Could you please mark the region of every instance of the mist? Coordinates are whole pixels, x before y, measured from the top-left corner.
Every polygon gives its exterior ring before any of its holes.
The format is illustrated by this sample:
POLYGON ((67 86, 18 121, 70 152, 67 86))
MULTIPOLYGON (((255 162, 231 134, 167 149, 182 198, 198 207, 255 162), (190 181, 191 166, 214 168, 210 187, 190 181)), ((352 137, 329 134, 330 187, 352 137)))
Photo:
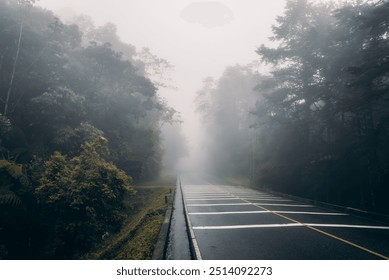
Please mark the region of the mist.
POLYGON ((202 148, 201 140, 204 132, 198 116, 195 112, 195 102, 196 92, 201 88, 203 79, 209 76, 218 77, 223 73, 225 68, 236 63, 247 64, 259 59, 255 52, 256 47, 263 43, 268 42, 268 38, 271 34, 271 26, 274 22, 276 16, 283 12, 285 1, 278 0, 269 2, 265 4, 252 0, 243 2, 239 1, 158 1, 154 0, 142 1, 106 1, 58 1, 42 0, 36 3, 41 6, 55 11, 58 15, 66 20, 81 14, 87 15, 95 22, 96 26, 102 26, 109 22, 113 23, 117 28, 117 34, 123 41, 134 46, 138 51, 147 46, 151 52, 159 57, 167 60, 175 69, 168 74, 173 88, 159 88, 158 93, 168 100, 169 104, 181 113, 183 123, 182 128, 189 147, 189 155, 186 160, 188 165, 196 165, 200 161, 202 148))
MULTIPOLYGON (((134 60, 151 61, 145 72, 158 88, 158 95, 180 114, 181 125, 163 129, 165 158, 170 169, 211 171, 222 177, 240 178, 244 182, 257 185, 270 185, 275 188, 284 183, 278 181, 268 182, 268 176, 277 165, 285 175, 289 173, 300 187, 288 187, 288 191, 310 196, 311 189, 304 190, 297 178, 304 168, 313 168, 302 163, 301 169, 278 164, 278 160, 296 153, 296 157, 303 152, 300 146, 305 140, 295 138, 279 127, 290 118, 315 123, 317 115, 328 109, 331 102, 324 97, 311 97, 310 101, 295 94, 278 93, 284 91, 294 91, 299 87, 311 87, 330 81, 329 77, 324 76, 329 64, 319 68, 319 60, 331 55, 327 39, 336 37, 329 30, 343 19, 337 12, 358 5, 339 2, 273 1, 265 4, 257 1, 220 1, 115 1, 108 12, 101 13, 107 2, 99 1, 91 5, 86 0, 82 3, 67 1, 65 5, 57 1, 40 1, 39 5, 55 10, 64 17, 85 14, 98 26, 106 26, 107 21, 112 23, 118 39, 132 46, 134 60), (308 53, 318 53, 318 57, 298 54, 282 59, 284 47, 306 49, 308 53), (173 135, 185 140, 186 152, 175 153, 172 148, 173 135), (298 76, 300 83, 287 76, 288 72, 299 68, 312 80, 298 76), (309 27, 315 32, 294 30, 293 24, 309 27), (290 108, 274 105, 278 97, 284 100, 290 108), (145 47, 150 56, 141 57, 137 54, 145 47), (295 45, 292 36, 299 36, 300 45, 295 45), (309 19, 309 15, 315 13, 316 20, 309 19), (308 106, 307 112, 298 107, 308 106), (298 63, 288 67, 285 63, 298 63), (294 81, 295 87, 286 84, 294 81), (276 118, 280 123, 271 123, 276 118), (165 63, 157 63, 161 58, 165 63), (265 120, 264 115, 273 120, 265 120), (269 145, 279 142, 278 146, 269 145), (268 137, 273 133, 275 138, 268 137), (154 71, 146 71, 154 67, 154 71), (269 153, 266 149, 274 151, 269 153)), ((320 155, 312 156, 311 163, 334 157, 334 153, 324 152, 320 155)), ((313 192, 324 200, 338 199, 329 194, 313 192)), ((319 128, 311 125, 308 138, 319 128)), ((119 46, 113 46, 118 51, 125 51, 119 46)), ((296 127, 297 131, 303 128, 296 127)))
MULTIPOLYGON (((283 0, 266 1, 248 0, 203 1, 183 0, 110 1, 0 0, 0 204, 5 210, 0 215, 0 258, 86 258, 112 234, 117 234, 129 224, 128 213, 147 224, 149 220, 165 212, 175 183, 181 187, 180 205, 193 186, 205 193, 209 190, 229 195, 228 188, 237 193, 255 190, 260 195, 273 192, 365 211, 388 214, 389 176, 388 19, 388 1, 329 1, 283 0), (15 227, 3 226, 15 221, 15 227)), ((244 205, 259 206, 243 197, 244 205)), ((191 200, 211 199, 198 197, 191 200)))

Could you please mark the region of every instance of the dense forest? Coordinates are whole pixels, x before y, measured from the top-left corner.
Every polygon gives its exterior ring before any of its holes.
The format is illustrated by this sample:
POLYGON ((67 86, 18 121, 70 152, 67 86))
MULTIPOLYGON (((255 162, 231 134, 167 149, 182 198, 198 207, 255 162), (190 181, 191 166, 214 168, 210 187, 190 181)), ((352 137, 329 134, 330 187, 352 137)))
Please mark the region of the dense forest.
POLYGON ((284 14, 278 17, 272 27, 271 46, 262 45, 257 49, 260 65, 254 63, 250 65, 229 67, 218 81, 211 78, 204 80, 203 88, 198 92, 197 107, 202 116, 207 131, 205 146, 210 166, 216 174, 223 177, 250 178, 252 185, 332 203, 389 214, 389 16, 389 1, 352 1, 332 3, 302 0, 287 1, 284 14))
POLYGON ((65 24, 51 12, 34 6, 34 0, 0 0, 0 258, 10 259, 14 258, 67 259, 79 258, 102 240, 101 235, 119 230, 129 207, 133 195, 132 182, 148 180, 157 177, 161 166, 162 155, 160 130, 163 124, 176 121, 177 112, 166 103, 157 93, 158 86, 166 86, 162 72, 172 67, 166 60, 156 57, 147 48, 137 51, 135 47, 120 41, 113 23, 97 28, 88 17, 79 17, 74 24, 65 24))
MULTIPOLYGON (((119 39, 115 25, 110 23, 97 27, 88 16, 79 16, 64 22, 51 12, 35 6, 35 0, 0 0, 0 259, 79 259, 98 246, 106 235, 120 231, 136 195, 132 184, 157 178, 163 165, 174 168, 177 158, 188 153, 178 125, 164 126, 180 122, 179 113, 157 94, 160 87, 175 87, 166 74, 174 68, 168 61, 155 55, 147 48, 140 49, 119 39), (162 147, 162 131, 166 131, 166 156, 162 147)), ((206 78, 196 97, 196 107, 206 132, 202 148, 207 156, 202 168, 228 180, 242 181, 249 179, 252 186, 300 196, 335 204, 389 214, 389 1, 326 1, 288 0, 283 15, 278 16, 272 28, 271 43, 257 47, 258 60, 248 65, 238 65, 227 67, 220 78, 206 78)))

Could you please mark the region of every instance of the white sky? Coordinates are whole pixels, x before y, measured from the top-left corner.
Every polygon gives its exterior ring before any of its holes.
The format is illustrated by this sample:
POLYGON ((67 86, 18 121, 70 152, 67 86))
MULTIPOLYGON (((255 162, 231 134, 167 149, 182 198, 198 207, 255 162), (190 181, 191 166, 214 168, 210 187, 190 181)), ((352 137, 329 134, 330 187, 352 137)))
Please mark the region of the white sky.
POLYGON ((113 22, 118 28, 118 33, 122 40, 135 46, 139 49, 143 47, 149 47, 154 54, 166 59, 175 66, 175 72, 173 78, 178 88, 176 92, 166 90, 160 91, 161 95, 165 96, 173 107, 182 112, 185 133, 191 142, 191 147, 195 146, 198 138, 196 136, 200 130, 200 125, 194 113, 193 101, 195 94, 201 87, 203 79, 208 76, 219 77, 225 68, 230 65, 241 64, 246 64, 258 58, 254 50, 263 43, 268 43, 267 39, 271 34, 271 25, 275 23, 276 16, 282 15, 286 0, 225 0, 215 1, 223 4, 233 11, 235 20, 221 27, 208 28, 196 23, 190 23, 181 18, 179 13, 192 2, 208 2, 205 0, 201 1, 191 0, 39 0, 36 4, 54 11, 69 7, 76 12, 91 16, 97 25, 101 25, 107 22, 113 22))

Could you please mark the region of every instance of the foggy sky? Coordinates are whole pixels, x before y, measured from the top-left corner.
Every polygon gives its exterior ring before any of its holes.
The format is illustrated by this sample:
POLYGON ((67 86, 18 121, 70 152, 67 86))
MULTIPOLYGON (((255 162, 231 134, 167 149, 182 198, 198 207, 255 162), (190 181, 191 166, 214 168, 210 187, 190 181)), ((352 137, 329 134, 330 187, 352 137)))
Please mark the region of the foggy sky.
POLYGON ((268 43, 267 39, 271 34, 271 26, 275 21, 276 16, 282 15, 286 0, 274 0, 270 1, 248 0, 199 1, 187 0, 62 0, 41 0, 36 4, 54 11, 59 11, 69 7, 74 12, 91 16, 97 25, 102 25, 107 22, 111 22, 118 26, 118 33, 122 40, 135 46, 140 50, 143 47, 149 47, 154 54, 166 59, 176 67, 172 77, 178 89, 177 91, 162 89, 159 93, 168 99, 171 105, 181 112, 184 122, 184 132, 189 140, 192 148, 196 146, 199 138, 200 125, 194 111, 193 99, 196 91, 200 89, 202 81, 207 76, 219 77, 227 65, 246 64, 256 59, 255 49, 263 43, 268 43))

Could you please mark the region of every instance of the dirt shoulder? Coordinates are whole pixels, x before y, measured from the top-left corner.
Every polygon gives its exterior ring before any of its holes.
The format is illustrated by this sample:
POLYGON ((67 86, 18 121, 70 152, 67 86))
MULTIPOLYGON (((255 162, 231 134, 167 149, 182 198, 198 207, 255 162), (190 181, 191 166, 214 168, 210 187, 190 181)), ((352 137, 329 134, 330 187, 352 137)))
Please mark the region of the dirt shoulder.
POLYGON ((151 259, 165 215, 166 210, 171 200, 173 186, 165 185, 145 185, 143 186, 135 186, 134 188, 137 192, 133 200, 133 207, 129 216, 123 228, 118 234, 108 237, 105 243, 98 249, 94 252, 88 255, 87 259, 107 259, 111 260, 116 259, 144 260, 151 259))

